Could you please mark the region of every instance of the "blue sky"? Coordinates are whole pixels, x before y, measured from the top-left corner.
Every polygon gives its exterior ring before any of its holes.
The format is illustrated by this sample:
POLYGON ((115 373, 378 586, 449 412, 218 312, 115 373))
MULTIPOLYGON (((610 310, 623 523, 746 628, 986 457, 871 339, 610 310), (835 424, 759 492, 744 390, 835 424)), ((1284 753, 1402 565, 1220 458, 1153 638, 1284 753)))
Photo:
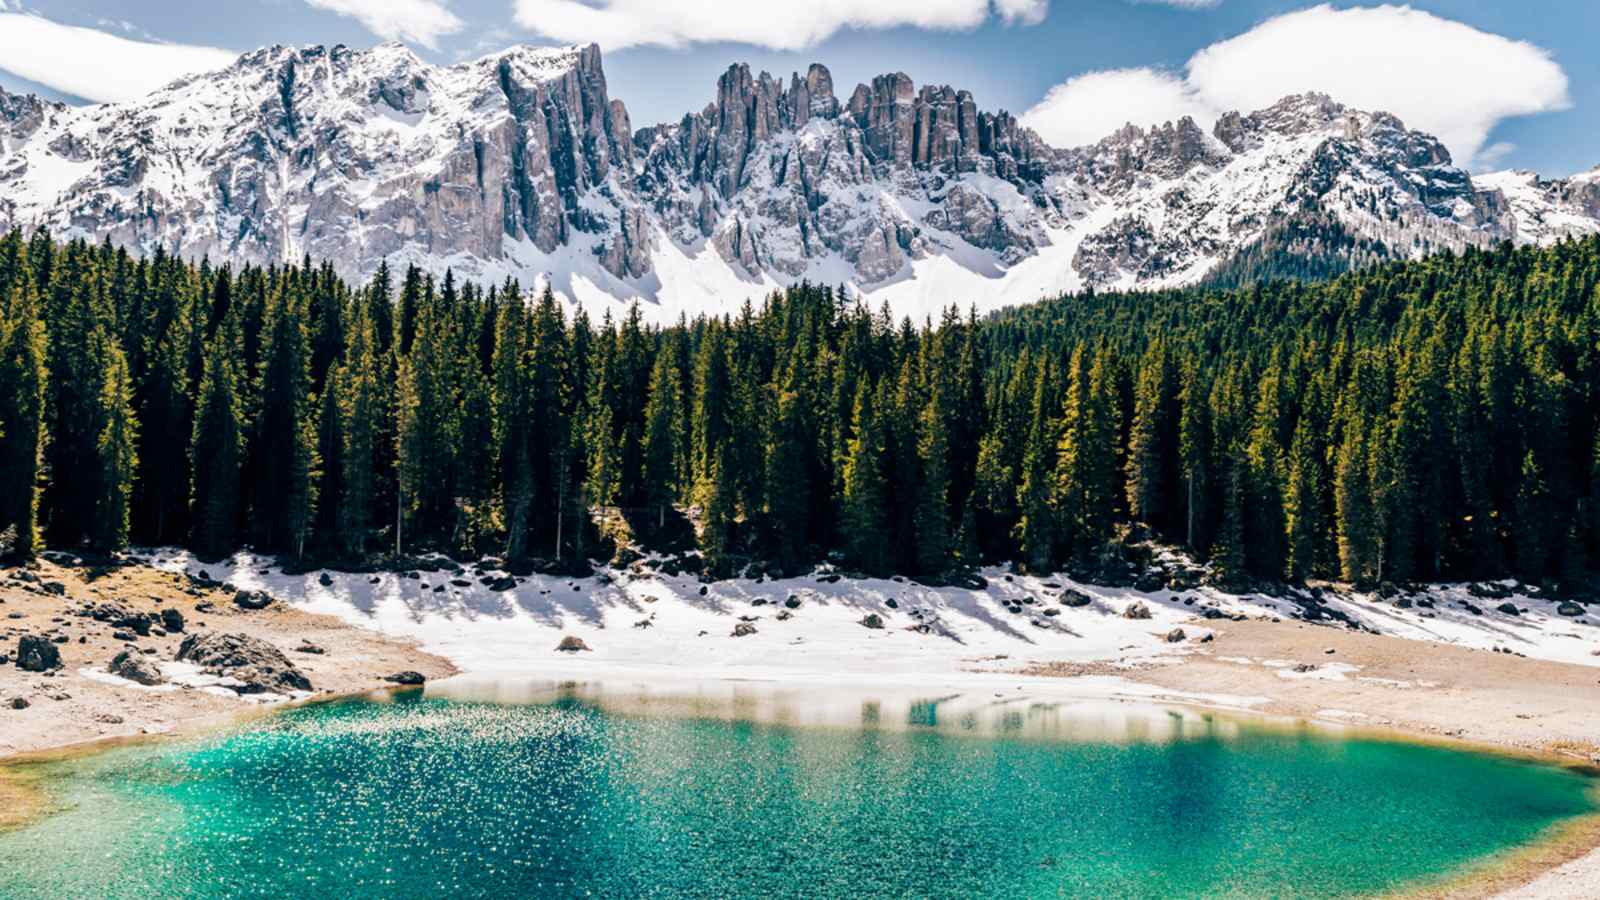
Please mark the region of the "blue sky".
POLYGON ((432 62, 453 62, 519 43, 548 44, 593 40, 604 46, 612 95, 626 101, 636 126, 676 117, 711 100, 717 75, 735 60, 785 76, 817 60, 830 66, 840 95, 877 73, 896 71, 973 90, 981 107, 1021 113, 1054 144, 1083 143, 1129 119, 1143 125, 1188 113, 1204 121, 1229 108, 1255 108, 1294 90, 1322 89, 1355 106, 1390 109, 1414 126, 1438 133, 1462 163, 1476 169, 1518 167, 1559 177, 1600 165, 1600 53, 1600 4, 1590 0, 1414 0, 1406 6, 1278 0, 809 0, 785 6, 758 0, 225 0, 0 0, 0 87, 111 100, 145 87, 131 72, 157 78, 270 43, 367 45, 399 37, 432 62), (113 61, 98 71, 82 57, 113 61))

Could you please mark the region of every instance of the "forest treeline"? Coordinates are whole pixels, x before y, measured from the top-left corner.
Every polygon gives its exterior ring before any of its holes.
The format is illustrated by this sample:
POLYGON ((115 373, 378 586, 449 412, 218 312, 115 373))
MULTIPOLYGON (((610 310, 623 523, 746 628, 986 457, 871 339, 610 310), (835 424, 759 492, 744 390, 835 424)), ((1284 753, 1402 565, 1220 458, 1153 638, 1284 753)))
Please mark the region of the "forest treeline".
POLYGON ((1574 583, 1600 559, 1600 290, 1600 239, 1386 264, 1319 283, 1283 281, 1243 289, 1072 295, 980 320, 952 309, 937 322, 896 321, 828 286, 796 285, 732 316, 647 328, 635 309, 618 321, 568 314, 549 292, 528 297, 514 281, 487 287, 383 269, 367 285, 347 285, 328 264, 233 269, 11 232, 0 243, 0 519, 11 552, 184 543, 208 558, 244 548, 327 562, 429 550, 572 562, 594 553, 596 510, 629 509, 642 529, 692 507, 704 556, 722 574, 752 560, 793 571, 828 557, 860 571, 932 576, 1005 560, 1037 570, 1094 565, 1145 534, 1193 550, 1225 580, 1337 578, 1362 584, 1503 576, 1574 583))

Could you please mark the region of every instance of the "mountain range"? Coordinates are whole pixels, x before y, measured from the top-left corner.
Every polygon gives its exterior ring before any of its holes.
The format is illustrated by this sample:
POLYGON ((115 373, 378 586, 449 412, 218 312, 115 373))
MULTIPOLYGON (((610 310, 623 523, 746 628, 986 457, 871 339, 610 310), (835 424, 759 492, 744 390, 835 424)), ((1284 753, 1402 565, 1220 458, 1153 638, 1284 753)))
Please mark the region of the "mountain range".
POLYGON ((849 285, 871 302, 920 319, 952 304, 986 310, 1070 291, 1235 283, 1266 274, 1322 274, 1374 260, 1600 233, 1600 170, 1554 182, 1523 171, 1473 175, 1456 166, 1442 143, 1384 112, 1354 110, 1318 94, 1289 96, 1265 110, 1223 115, 1209 132, 1189 118, 1148 128, 1130 125, 1090 147, 1052 148, 1007 112, 982 111, 970 92, 888 73, 844 94, 821 64, 783 80, 734 64, 718 80, 712 101, 675 122, 635 128, 622 101, 610 97, 599 47, 518 48, 451 66, 428 65, 401 44, 368 49, 278 46, 246 54, 227 69, 186 78, 135 102, 74 108, 0 90, 0 229, 45 227, 57 236, 108 240, 144 253, 163 246, 189 258, 258 263, 328 259, 347 277, 366 278, 385 260, 477 280, 548 281, 567 298, 598 308, 640 301, 650 320, 729 311, 771 289, 803 279, 849 285))

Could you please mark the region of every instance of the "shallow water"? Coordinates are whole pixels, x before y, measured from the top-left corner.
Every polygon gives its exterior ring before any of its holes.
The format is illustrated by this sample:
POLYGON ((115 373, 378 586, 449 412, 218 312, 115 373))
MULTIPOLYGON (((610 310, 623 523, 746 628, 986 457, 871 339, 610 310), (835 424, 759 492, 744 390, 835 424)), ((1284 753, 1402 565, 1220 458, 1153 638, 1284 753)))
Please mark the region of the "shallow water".
POLYGON ((1439 875, 1534 838, 1556 822, 1593 811, 1587 780, 1565 770, 1430 747, 1263 729, 1188 714, 988 705, 951 718, 932 700, 900 705, 855 699, 852 726, 808 727, 778 724, 796 713, 754 714, 751 707, 630 701, 571 690, 520 705, 411 695, 305 707, 225 734, 137 746, 33 768, 63 811, 17 832, 0 834, 0 897, 548 897, 552 896, 1333 897, 1370 895, 1439 875))

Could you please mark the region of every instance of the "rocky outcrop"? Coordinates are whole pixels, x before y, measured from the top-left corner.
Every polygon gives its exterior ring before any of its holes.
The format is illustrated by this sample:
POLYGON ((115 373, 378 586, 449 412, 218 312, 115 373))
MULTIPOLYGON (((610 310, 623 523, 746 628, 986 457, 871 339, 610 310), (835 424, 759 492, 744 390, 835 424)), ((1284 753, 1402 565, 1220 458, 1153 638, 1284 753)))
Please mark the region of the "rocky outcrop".
POLYGON ((278 649, 265 641, 242 634, 214 632, 187 636, 177 650, 176 659, 196 665, 210 674, 232 678, 237 684, 232 688, 242 694, 311 691, 311 681, 278 649))

